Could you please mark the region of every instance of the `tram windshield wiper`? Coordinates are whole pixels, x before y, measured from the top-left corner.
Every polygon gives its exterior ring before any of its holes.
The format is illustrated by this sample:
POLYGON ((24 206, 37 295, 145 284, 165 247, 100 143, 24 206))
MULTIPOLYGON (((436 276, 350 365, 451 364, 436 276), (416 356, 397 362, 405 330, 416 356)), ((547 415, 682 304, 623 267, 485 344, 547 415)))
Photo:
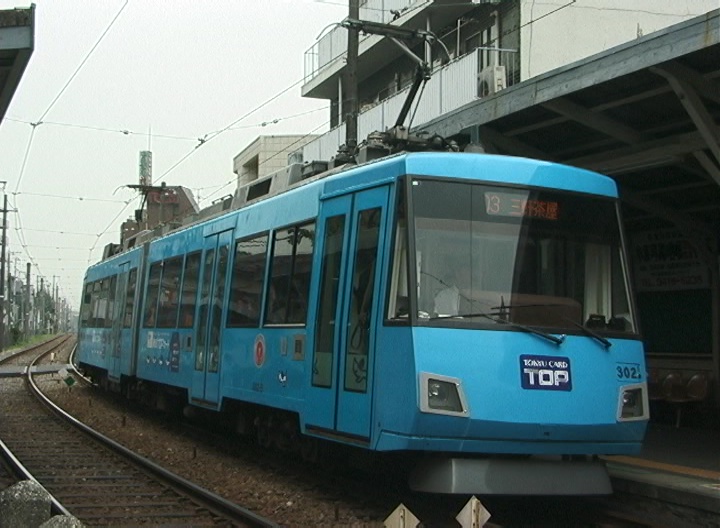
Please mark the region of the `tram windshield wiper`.
POLYGON ((496 323, 507 325, 544 338, 553 342, 558 346, 564 343, 566 336, 562 335, 559 337, 525 325, 506 320, 502 318, 503 313, 497 312, 478 312, 474 313, 464 313, 453 315, 439 315, 431 317, 427 320, 454 319, 459 319, 478 317, 484 317, 496 323))
MULTIPOLYGON (((559 303, 543 303, 521 304, 511 304, 506 305, 501 296, 501 302, 500 306, 491 307, 491 309, 500 311, 501 316, 506 315, 508 310, 520 308, 543 307, 561 307, 566 305, 559 303)), ((613 345, 610 341, 588 327, 573 320, 565 316, 561 316, 562 319, 570 323, 581 330, 587 335, 597 340, 607 349, 613 345)))
POLYGON ((580 329, 587 335, 597 340, 607 349, 612 346, 612 342, 597 333, 586 326, 576 322, 564 316, 563 319, 569 322, 573 325, 580 329))

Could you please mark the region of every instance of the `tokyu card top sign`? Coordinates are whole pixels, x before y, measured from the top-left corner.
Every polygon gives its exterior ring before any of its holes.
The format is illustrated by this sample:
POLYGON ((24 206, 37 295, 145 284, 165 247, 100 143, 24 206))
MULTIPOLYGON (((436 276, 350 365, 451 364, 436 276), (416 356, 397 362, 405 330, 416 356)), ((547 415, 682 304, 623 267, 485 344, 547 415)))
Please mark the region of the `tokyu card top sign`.
POLYGON ((566 357, 531 355, 520 355, 520 362, 521 385, 523 389, 540 390, 572 391, 572 385, 570 363, 570 359, 566 357))

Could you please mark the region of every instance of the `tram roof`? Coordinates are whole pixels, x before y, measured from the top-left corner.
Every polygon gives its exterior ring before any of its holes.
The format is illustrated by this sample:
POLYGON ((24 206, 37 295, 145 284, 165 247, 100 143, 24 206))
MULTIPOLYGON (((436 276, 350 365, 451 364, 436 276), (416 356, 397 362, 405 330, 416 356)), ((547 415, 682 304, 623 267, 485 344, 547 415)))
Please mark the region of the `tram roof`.
POLYGON ((34 5, 26 9, 0 10, 0 120, 3 119, 29 60, 34 47, 34 5))
POLYGON ((560 162, 610 175, 618 184, 624 205, 626 225, 633 230, 653 229, 659 225, 676 226, 704 235, 717 236, 720 218, 720 9, 703 15, 507 88, 490 97, 478 100, 425 125, 422 129, 448 137, 465 134, 474 126, 486 151, 560 162))

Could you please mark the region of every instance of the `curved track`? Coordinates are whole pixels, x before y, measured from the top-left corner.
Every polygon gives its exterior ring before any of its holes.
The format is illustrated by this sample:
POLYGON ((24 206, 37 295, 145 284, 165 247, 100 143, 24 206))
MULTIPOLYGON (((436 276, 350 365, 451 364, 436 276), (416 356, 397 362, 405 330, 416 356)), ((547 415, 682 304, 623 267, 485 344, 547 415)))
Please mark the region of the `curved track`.
MULTIPOLYGON (((4 399, 12 404, 5 405, 0 413, 0 420, 3 425, 0 437, 26 469, 72 514, 88 526, 158 525, 215 526, 274 526, 271 522, 171 474, 87 427, 62 411, 41 394, 29 373, 25 383, 19 378, 5 379, 4 399)), ((48 342, 46 349, 35 347, 34 355, 47 354, 69 344, 66 338, 48 342)), ((12 360, 19 364, 21 356, 15 355, 12 360)))

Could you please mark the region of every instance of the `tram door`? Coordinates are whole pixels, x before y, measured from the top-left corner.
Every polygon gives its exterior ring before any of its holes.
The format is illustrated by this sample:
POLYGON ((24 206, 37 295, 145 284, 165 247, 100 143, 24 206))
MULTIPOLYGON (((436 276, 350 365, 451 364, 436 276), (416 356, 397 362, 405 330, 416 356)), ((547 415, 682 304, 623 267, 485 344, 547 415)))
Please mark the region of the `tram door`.
POLYGON ((309 418, 319 427, 360 438, 369 439, 371 432, 371 420, 375 334, 374 327, 378 320, 381 300, 377 293, 380 273, 378 263, 383 261, 380 251, 384 240, 384 225, 388 199, 388 187, 382 187, 327 201, 323 205, 325 224, 323 231, 323 270, 321 274, 313 359, 312 394, 319 405, 309 418), (329 389, 323 393, 319 388, 329 389))
POLYGON ((123 332, 124 314, 126 303, 127 286, 129 270, 129 261, 119 266, 120 270, 117 281, 115 285, 114 300, 112 307, 112 339, 111 347, 112 353, 111 366, 109 376, 112 379, 119 380, 121 369, 121 354, 124 344, 124 334, 128 332, 123 332))
POLYGON ((205 237, 199 302, 195 341, 195 361, 191 397, 195 402, 209 406, 214 406, 219 402, 220 386, 221 333, 224 312, 223 305, 228 265, 229 249, 232 238, 232 230, 205 237))

